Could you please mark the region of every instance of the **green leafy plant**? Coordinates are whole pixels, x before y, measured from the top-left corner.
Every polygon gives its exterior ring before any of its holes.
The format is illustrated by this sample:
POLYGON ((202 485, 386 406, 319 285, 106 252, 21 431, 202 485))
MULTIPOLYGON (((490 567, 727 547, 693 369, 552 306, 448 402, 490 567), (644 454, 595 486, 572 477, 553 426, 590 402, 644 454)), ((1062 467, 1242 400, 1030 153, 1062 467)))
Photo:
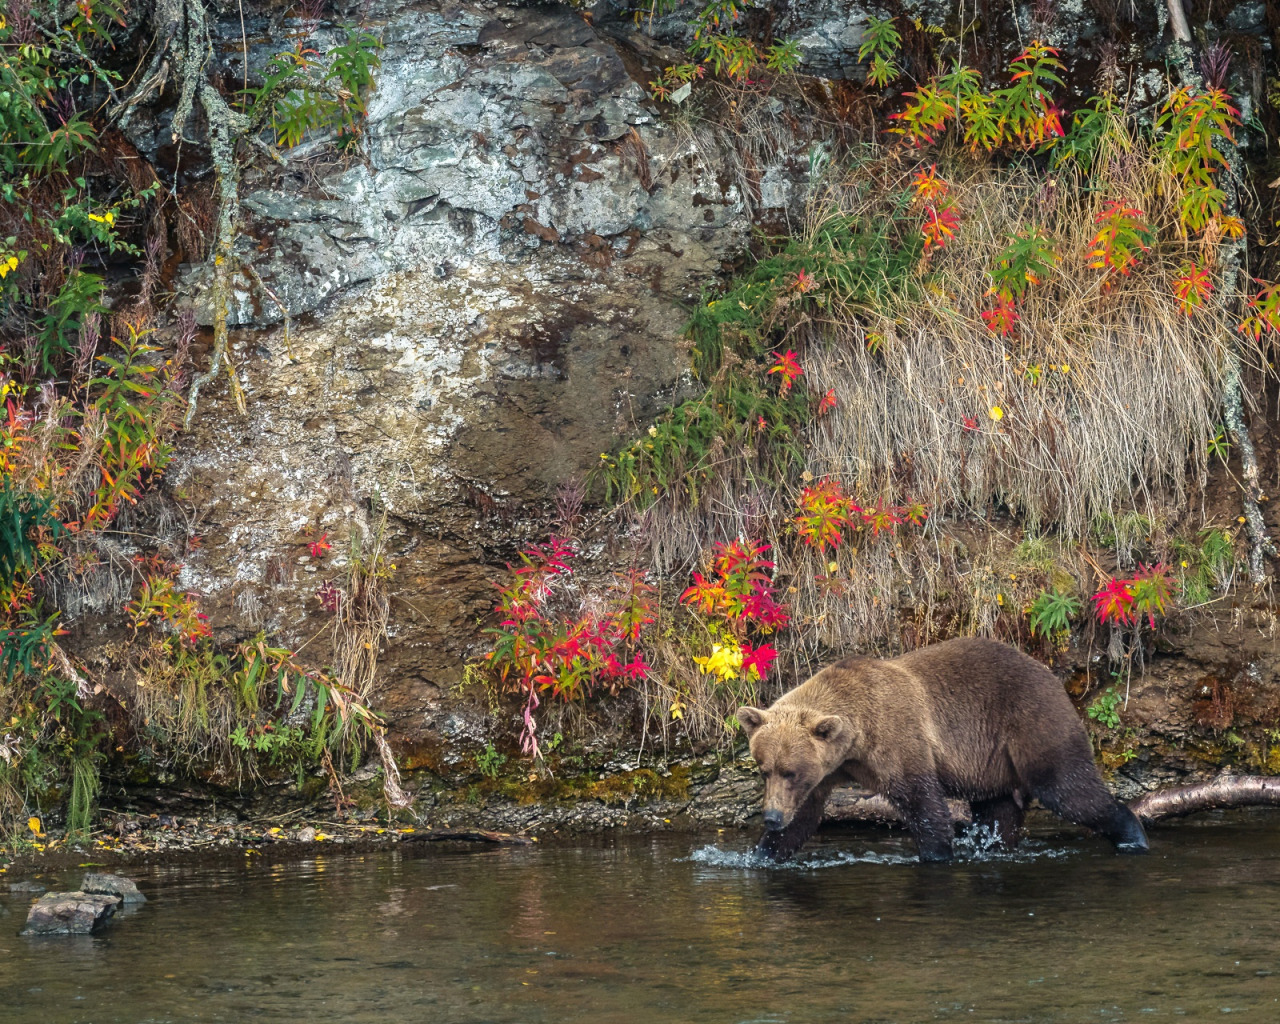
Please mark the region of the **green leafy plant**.
POLYGON ((1210 224, 1222 218, 1226 202, 1226 193, 1217 183, 1216 174, 1230 167, 1219 146, 1218 139, 1234 145, 1234 130, 1240 126, 1239 112, 1225 91, 1217 88, 1198 93, 1182 86, 1171 94, 1156 122, 1163 133, 1157 135, 1157 144, 1170 172, 1180 184, 1182 192, 1179 202, 1179 221, 1184 230, 1199 234, 1204 232, 1210 224))
POLYGON ((1058 56, 1058 50, 1034 40, 1010 65, 1011 80, 1009 86, 997 92, 994 98, 1008 138, 1013 137, 1024 147, 1038 146, 1063 135, 1059 113, 1053 102, 1052 87, 1064 84, 1058 74, 1066 69, 1058 56))
POLYGON ((1044 590, 1035 598, 1027 612, 1032 634, 1043 636, 1055 636, 1065 632, 1069 632, 1071 620, 1080 613, 1083 604, 1074 596, 1055 588, 1051 590, 1044 590))
POLYGON ((894 24, 895 18, 880 19, 873 15, 869 15, 862 42, 859 48, 858 59, 860 63, 870 61, 866 80, 882 89, 900 75, 901 70, 894 61, 901 47, 901 36, 894 24))
POLYGON ((507 755, 500 752, 494 747, 492 743, 488 743, 483 751, 476 756, 476 765, 481 774, 487 778, 496 779, 501 769, 508 759, 507 755))
POLYGON ((1108 200, 1096 217, 1097 228, 1087 259, 1090 267, 1127 276, 1143 255, 1149 251, 1154 240, 1154 233, 1141 209, 1113 200, 1108 200))
POLYGON ((1123 699, 1113 686, 1100 694, 1086 709, 1087 716, 1106 728, 1113 730, 1118 728, 1121 723, 1120 708, 1123 703, 1123 699))
POLYGON ((993 284, 999 296, 1010 301, 1020 300, 1030 287, 1040 284, 1050 275, 1057 260, 1054 239, 1037 225, 1013 235, 1008 246, 1000 253, 991 272, 993 284))

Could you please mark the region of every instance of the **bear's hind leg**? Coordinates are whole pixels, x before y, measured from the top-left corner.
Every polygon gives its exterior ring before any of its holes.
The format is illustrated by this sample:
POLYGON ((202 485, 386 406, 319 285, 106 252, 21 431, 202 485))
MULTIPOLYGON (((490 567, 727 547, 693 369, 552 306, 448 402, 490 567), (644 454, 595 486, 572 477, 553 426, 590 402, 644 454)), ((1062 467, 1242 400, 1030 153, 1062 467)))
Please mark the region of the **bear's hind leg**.
POLYGON ((1010 849, 1016 848, 1021 841, 1024 810, 1011 794, 984 800, 975 800, 970 802, 973 824, 982 826, 989 829, 997 835, 1004 846, 1010 849))
POLYGON ((835 780, 824 780, 810 794, 796 812, 791 822, 782 829, 766 830, 756 848, 757 852, 776 862, 783 862, 793 857, 817 829, 821 822, 826 800, 835 785, 835 780))
POLYGON ((1048 809, 1063 818, 1091 829, 1107 837, 1119 853, 1146 853, 1149 847, 1145 831, 1134 813, 1110 793, 1094 769, 1090 775, 1082 777, 1077 773, 1050 772, 1032 784, 1032 793, 1048 809))

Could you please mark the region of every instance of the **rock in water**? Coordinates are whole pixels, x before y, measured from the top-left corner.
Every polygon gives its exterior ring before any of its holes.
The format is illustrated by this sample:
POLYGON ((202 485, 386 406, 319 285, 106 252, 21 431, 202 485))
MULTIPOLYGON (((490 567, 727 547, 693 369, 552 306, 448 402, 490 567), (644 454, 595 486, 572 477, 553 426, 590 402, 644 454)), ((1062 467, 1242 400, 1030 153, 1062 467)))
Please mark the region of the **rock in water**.
POLYGON ((139 890, 132 880, 119 875, 102 873, 89 873, 84 876, 82 884, 82 891, 91 894, 102 894, 118 896, 125 905, 146 903, 146 898, 139 890))
POLYGON ((73 892, 49 893, 39 898, 32 906, 22 935, 56 935, 89 934, 112 914, 121 900, 120 896, 104 894, 91 894, 80 891, 73 892))
POLYGON ((41 894, 47 892, 47 887, 37 882, 29 880, 10 883, 8 888, 11 893, 18 893, 41 894))

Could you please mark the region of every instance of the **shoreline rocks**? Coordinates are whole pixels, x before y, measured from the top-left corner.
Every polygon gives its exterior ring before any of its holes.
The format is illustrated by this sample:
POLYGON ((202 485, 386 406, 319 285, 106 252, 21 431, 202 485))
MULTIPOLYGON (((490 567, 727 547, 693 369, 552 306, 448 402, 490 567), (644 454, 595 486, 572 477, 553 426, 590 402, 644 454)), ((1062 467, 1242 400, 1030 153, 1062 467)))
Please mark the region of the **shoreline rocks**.
POLYGON ((133 905, 145 903, 146 899, 131 879, 118 875, 106 873, 89 873, 84 876, 81 888, 83 892, 90 894, 110 895, 119 897, 124 905, 133 905))
POLYGON ((26 924, 20 934, 26 936, 69 935, 88 934, 100 927, 115 911, 122 901, 119 896, 103 894, 92 894, 81 891, 47 893, 37 899, 30 909, 26 924))

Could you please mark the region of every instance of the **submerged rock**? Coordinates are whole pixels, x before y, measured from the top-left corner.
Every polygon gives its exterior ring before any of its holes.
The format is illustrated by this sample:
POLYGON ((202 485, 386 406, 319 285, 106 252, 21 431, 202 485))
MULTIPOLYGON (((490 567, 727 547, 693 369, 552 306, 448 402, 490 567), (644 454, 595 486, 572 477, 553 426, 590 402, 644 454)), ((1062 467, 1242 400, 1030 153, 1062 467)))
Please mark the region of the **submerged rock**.
POLYGON ((91 894, 101 894, 118 896, 125 905, 146 903, 146 898, 138 889, 136 884, 131 880, 119 875, 103 873, 88 873, 84 877, 82 884, 83 892, 91 894))
POLYGON ((22 880, 24 881, 13 882, 9 884, 8 891, 12 893, 20 893, 41 894, 47 892, 47 887, 37 882, 30 880, 22 880))
POLYGON ((85 893, 81 891, 48 893, 40 897, 31 907, 22 935, 57 935, 88 934, 97 928, 113 913, 121 901, 121 897, 114 895, 85 893))

